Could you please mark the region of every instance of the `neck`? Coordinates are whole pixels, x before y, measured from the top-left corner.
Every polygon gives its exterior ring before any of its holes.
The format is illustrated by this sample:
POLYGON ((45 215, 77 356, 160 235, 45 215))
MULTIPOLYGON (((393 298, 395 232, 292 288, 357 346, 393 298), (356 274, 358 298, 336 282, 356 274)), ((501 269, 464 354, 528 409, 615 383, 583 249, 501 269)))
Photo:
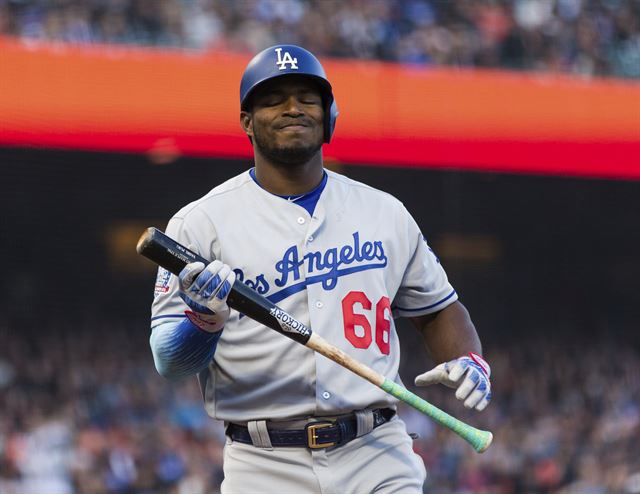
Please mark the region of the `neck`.
POLYGON ((254 154, 256 177, 261 186, 268 191, 274 194, 281 195, 294 195, 303 194, 312 190, 319 185, 323 178, 323 167, 322 152, 320 151, 307 162, 299 164, 291 164, 275 163, 268 160, 257 150, 254 154))

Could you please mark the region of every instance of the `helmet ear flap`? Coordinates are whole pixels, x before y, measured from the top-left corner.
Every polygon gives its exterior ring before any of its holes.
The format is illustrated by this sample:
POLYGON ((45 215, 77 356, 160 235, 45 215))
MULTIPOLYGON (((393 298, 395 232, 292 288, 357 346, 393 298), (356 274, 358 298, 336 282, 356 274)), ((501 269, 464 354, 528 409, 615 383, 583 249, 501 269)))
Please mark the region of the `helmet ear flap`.
POLYGON ((325 129, 324 142, 329 143, 335 128, 336 121, 339 114, 338 108, 334 98, 332 100, 327 113, 326 111, 324 116, 325 122, 325 129))
POLYGON ((324 142, 329 142, 333 133, 338 112, 331 85, 319 60, 311 53, 305 49, 295 45, 277 45, 266 49, 254 56, 247 66, 242 77, 240 87, 240 105, 242 111, 251 111, 253 91, 261 84, 274 78, 289 75, 300 75, 312 78, 319 84, 325 103, 324 142))

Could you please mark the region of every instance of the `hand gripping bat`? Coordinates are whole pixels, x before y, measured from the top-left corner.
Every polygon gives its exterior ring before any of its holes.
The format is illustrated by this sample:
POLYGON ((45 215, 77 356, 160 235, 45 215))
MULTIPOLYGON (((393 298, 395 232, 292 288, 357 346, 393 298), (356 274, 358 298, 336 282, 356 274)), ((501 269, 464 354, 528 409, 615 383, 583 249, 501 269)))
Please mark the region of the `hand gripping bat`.
MULTIPOLYGON (((315 333, 310 328, 240 281, 236 280, 227 299, 227 303, 231 308, 317 352, 351 371, 454 432, 468 442, 478 452, 484 452, 492 442, 493 436, 491 432, 478 429, 455 418, 396 383, 391 381, 367 366, 357 361, 315 333)), ((206 265, 210 262, 175 241, 154 227, 146 229, 137 244, 137 252, 176 275, 189 263, 199 261, 206 265)))

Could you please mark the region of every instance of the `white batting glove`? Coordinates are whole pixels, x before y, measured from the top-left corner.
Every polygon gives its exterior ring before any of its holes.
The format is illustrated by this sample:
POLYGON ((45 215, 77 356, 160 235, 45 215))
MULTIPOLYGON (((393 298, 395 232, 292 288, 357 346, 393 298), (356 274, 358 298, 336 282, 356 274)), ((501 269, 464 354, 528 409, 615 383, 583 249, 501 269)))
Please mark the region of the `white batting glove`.
POLYGON ((204 330, 210 332, 220 331, 228 319, 230 311, 226 301, 235 280, 235 274, 230 267, 218 260, 216 260, 206 266, 201 262, 194 262, 186 265, 179 274, 180 296, 192 310, 184 312, 192 323, 204 330))
POLYGON ((491 371, 488 363, 480 356, 470 351, 468 355, 440 364, 431 370, 420 375, 415 378, 415 385, 424 386, 440 383, 452 388, 457 388, 455 395, 457 399, 464 400, 464 406, 470 409, 483 410, 491 400, 491 388, 490 377, 491 371))

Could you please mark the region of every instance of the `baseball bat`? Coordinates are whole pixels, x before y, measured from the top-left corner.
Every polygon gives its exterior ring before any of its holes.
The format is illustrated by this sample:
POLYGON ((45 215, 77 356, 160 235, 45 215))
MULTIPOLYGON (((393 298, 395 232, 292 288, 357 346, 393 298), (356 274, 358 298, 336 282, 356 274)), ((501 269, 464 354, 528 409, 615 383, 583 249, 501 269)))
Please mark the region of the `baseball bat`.
MULTIPOLYGON (((310 328, 240 281, 236 279, 227 299, 227 303, 230 307, 264 325, 310 348, 351 371, 454 432, 464 439, 479 453, 484 452, 492 442, 493 436, 491 432, 478 429, 452 416, 365 365, 357 361, 315 333, 310 328)), ((210 262, 172 239, 156 228, 151 227, 146 230, 139 239, 136 250, 140 254, 176 275, 190 262, 200 261, 206 265, 210 262)))

